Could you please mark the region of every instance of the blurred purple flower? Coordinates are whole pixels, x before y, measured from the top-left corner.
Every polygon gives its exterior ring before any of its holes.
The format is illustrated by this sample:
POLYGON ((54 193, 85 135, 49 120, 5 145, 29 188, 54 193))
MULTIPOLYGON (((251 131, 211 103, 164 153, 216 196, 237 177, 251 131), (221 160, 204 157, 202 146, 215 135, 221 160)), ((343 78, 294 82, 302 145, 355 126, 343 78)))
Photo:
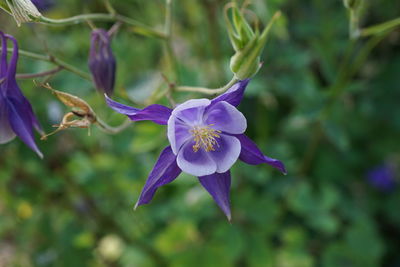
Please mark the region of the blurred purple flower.
POLYGON ((54 1, 52 0, 32 0, 32 2, 40 11, 44 11, 50 8, 54 5, 54 1))
POLYGON ((368 172, 367 177, 370 184, 376 188, 382 191, 387 192, 391 190, 395 187, 396 184, 394 167, 388 164, 383 164, 385 165, 378 166, 368 172))
POLYGON ((31 105, 22 93, 16 81, 16 68, 18 57, 18 45, 15 38, 0 31, 0 36, 2 45, 2 49, 0 63, 0 144, 6 143, 18 136, 21 140, 41 157, 43 157, 34 140, 33 128, 42 133, 41 129, 32 109, 31 105), (7 39, 13 42, 13 51, 10 62, 8 62, 7 55, 7 39))
POLYGON ((249 80, 243 80, 234 85, 227 92, 212 100, 204 99, 193 99, 180 104, 173 110, 161 105, 151 105, 142 110, 123 105, 114 101, 107 97, 106 99, 109 106, 118 112, 127 115, 132 121, 150 120, 156 123, 168 126, 168 138, 171 145, 163 150, 148 179, 137 202, 136 207, 150 202, 158 187, 162 186, 173 181, 182 171, 198 177, 200 183, 210 194, 228 218, 231 219, 229 194, 231 182, 230 168, 239 159, 251 165, 266 163, 286 174, 285 166, 278 160, 265 156, 251 140, 244 134, 247 124, 245 117, 237 109, 249 80))
POLYGON ((110 97, 113 93, 115 81, 116 65, 115 57, 112 52, 111 47, 111 39, 109 35, 106 30, 102 29, 96 29, 92 31, 91 40, 91 44, 89 58, 88 62, 91 73, 96 87, 102 94, 106 94, 110 97))

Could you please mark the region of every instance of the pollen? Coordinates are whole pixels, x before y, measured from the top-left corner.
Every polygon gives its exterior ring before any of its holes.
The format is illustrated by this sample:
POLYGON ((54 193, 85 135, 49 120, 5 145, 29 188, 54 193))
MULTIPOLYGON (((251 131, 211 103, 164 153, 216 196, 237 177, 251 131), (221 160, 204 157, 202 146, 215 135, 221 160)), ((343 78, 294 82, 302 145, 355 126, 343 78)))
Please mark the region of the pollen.
POLYGON ((217 138, 220 138, 220 135, 221 131, 211 128, 212 124, 211 125, 205 126, 196 126, 191 129, 190 132, 193 136, 194 137, 195 145, 193 145, 193 151, 196 152, 201 148, 202 148, 207 152, 211 151, 215 151, 215 146, 219 146, 218 143, 217 138))

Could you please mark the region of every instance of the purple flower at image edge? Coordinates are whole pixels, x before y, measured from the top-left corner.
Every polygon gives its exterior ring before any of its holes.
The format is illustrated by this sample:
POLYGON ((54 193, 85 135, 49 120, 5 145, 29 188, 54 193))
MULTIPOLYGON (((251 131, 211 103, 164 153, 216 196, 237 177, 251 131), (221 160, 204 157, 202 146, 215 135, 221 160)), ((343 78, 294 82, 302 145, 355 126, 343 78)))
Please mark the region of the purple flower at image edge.
POLYGON ((189 100, 179 105, 173 110, 167 107, 155 104, 142 109, 138 109, 121 104, 106 97, 108 105, 117 112, 127 115, 132 121, 150 120, 158 124, 167 125, 169 145, 162 151, 155 165, 148 178, 135 207, 149 203, 158 188, 173 181, 182 172, 197 176, 201 185, 207 190, 224 213, 231 221, 230 200, 230 191, 231 181, 230 168, 239 159, 246 163, 253 165, 264 163, 268 164, 286 174, 284 164, 278 160, 267 157, 261 152, 254 142, 244 134, 247 126, 246 120, 242 113, 236 108, 240 103, 249 80, 243 80, 234 85, 225 93, 211 100, 207 99, 195 99, 189 100))
POLYGON ((43 156, 35 142, 33 129, 35 128, 38 132, 42 133, 41 128, 29 102, 22 93, 16 81, 16 69, 18 58, 18 45, 15 38, 0 31, 0 35, 2 47, 0 62, 0 145, 11 141, 17 136, 29 147, 41 157, 43 156), (10 61, 8 63, 7 48, 7 42, 9 39, 13 44, 13 50, 10 61))
POLYGON ((383 164, 385 165, 378 166, 368 172, 367 177, 370 184, 376 188, 382 191, 387 192, 393 190, 396 185, 395 174, 394 168, 388 164, 383 164))
POLYGON ((52 7, 53 5, 54 7, 54 0, 32 0, 32 3, 39 9, 37 10, 44 11, 52 7))
POLYGON ((103 29, 96 29, 92 31, 91 38, 91 44, 90 48, 88 64, 96 87, 102 94, 104 93, 110 96, 113 94, 115 82, 116 66, 116 61, 111 48, 111 39, 107 31, 103 29))

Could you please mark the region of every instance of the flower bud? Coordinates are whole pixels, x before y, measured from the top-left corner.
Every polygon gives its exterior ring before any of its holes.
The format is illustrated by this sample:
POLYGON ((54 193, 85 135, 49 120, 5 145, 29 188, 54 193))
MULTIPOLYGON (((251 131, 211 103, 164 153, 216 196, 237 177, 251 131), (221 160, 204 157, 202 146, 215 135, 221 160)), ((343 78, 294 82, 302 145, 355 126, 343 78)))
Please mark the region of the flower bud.
POLYGON ((52 0, 32 0, 32 2, 38 9, 38 10, 42 11, 42 12, 47 10, 53 6, 54 5, 54 1, 52 0))
POLYGON ((344 6, 349 9, 356 9, 359 5, 361 2, 361 0, 343 0, 344 6))
POLYGON ((250 78, 256 74, 260 67, 260 57, 267 40, 268 34, 274 21, 280 16, 280 12, 277 12, 265 28, 261 34, 258 30, 259 29, 253 30, 239 9, 235 5, 231 7, 232 11, 232 17, 233 25, 226 14, 225 18, 227 23, 228 33, 233 47, 236 53, 231 58, 230 67, 232 71, 239 80, 250 78))
POLYGON ((11 12, 12 15, 16 21, 19 27, 22 23, 34 21, 39 19, 43 16, 41 14, 36 7, 31 1, 32 0, 5 0, 8 5, 8 9, 4 9, 7 11, 11 12))
POLYGON ((92 31, 91 44, 89 58, 88 62, 91 73, 96 87, 102 94, 106 93, 109 97, 112 95, 114 89, 116 68, 116 61, 111 49, 111 39, 108 33, 103 29, 97 29, 92 31))

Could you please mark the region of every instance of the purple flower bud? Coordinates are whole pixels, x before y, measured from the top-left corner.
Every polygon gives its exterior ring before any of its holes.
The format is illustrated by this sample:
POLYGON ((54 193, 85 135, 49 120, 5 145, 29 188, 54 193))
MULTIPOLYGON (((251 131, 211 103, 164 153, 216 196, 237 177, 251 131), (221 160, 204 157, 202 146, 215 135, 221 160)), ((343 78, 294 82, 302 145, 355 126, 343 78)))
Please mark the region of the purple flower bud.
POLYGON ((92 32, 90 53, 88 62, 90 71, 91 71, 96 88, 103 94, 105 93, 110 97, 113 93, 115 81, 116 65, 115 57, 112 52, 111 47, 111 39, 108 33, 103 29, 97 29, 92 32))
POLYGON ((0 145, 11 141, 17 136, 28 146, 42 158, 42 154, 35 143, 34 137, 33 128, 40 132, 42 132, 38 122, 33 112, 31 105, 22 93, 16 81, 16 69, 18 58, 18 45, 15 38, 0 31, 1 44, 2 46, 0 62, 0 145), (13 52, 10 60, 8 63, 7 54, 7 40, 10 40, 13 44, 13 52))
POLYGON ((51 8, 54 4, 54 1, 52 0, 31 0, 32 2, 40 11, 44 11, 51 8))
POLYGON ((387 192, 392 190, 396 185, 395 174, 394 167, 389 164, 383 164, 385 165, 378 166, 368 172, 367 177, 370 184, 376 188, 382 191, 387 192))

